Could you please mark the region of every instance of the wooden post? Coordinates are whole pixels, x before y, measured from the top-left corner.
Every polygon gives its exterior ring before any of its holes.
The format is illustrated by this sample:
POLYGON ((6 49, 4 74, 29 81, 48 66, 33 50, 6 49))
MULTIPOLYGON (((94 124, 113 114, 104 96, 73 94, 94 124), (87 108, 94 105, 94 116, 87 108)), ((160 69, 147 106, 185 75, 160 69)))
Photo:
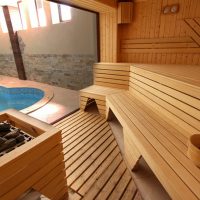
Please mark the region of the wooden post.
POLYGON ((9 11, 8 6, 3 6, 3 10, 7 26, 9 35, 12 48, 14 57, 17 70, 19 79, 26 80, 26 76, 24 66, 21 52, 19 44, 18 36, 17 32, 14 31, 13 28, 11 20, 9 11))

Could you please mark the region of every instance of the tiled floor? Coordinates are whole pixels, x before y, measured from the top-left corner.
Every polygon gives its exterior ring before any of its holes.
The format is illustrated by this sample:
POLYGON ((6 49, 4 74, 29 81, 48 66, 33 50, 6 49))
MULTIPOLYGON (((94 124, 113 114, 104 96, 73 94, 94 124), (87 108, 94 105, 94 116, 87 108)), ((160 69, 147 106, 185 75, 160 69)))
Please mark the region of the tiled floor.
POLYGON ((31 116, 51 124, 64 116, 69 115, 69 114, 74 112, 79 109, 79 92, 72 90, 62 88, 53 86, 50 86, 54 93, 54 96, 52 100, 47 104, 41 108, 29 114, 31 116))
POLYGON ((46 84, 25 80, 27 81, 20 80, 16 78, 3 76, 0 76, 0 85, 5 85, 9 87, 24 87, 29 86, 39 88, 47 88, 53 91, 54 95, 50 102, 41 108, 29 114, 29 115, 48 123, 52 123, 56 121, 64 116, 68 115, 73 112, 79 109, 79 92, 77 91, 67 89, 48 85, 46 84))

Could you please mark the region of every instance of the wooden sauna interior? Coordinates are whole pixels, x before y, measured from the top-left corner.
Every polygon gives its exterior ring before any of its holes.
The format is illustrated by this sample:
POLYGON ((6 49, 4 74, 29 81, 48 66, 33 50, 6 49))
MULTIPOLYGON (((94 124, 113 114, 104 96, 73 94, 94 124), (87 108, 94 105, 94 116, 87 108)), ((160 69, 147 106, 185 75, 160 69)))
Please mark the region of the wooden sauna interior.
MULTIPOLYGON (((80 90, 80 110, 52 125, 62 131, 62 140, 69 199, 102 200, 130 199, 139 200, 143 199, 162 200, 200 200, 200 169, 197 165, 200 159, 200 70, 200 0, 65 0, 47 0, 54 2, 67 5, 97 14, 99 62, 93 65, 93 85, 80 90), (196 144, 191 144, 193 149, 188 154, 188 142, 193 134, 197 134, 196 144)), ((50 192, 53 200, 66 199, 67 190, 62 184, 58 184, 56 193, 50 192)), ((0 193, 0 200, 6 199, 6 194, 0 193)), ((50 172, 52 177, 60 172, 50 172)))
MULTIPOLYGON (((99 13, 100 33, 100 62, 116 62, 166 64, 181 64, 198 65, 200 61, 199 62, 200 28, 200 16, 199 14, 200 4, 198 0, 148 0, 134 0, 131 8, 131 22, 118 24, 119 19, 116 17, 119 16, 117 1, 113 0, 107 1, 100 0, 94 1, 84 0, 86 1, 78 1, 63 0, 62 2, 97 12, 99 13), (177 13, 170 13, 164 14, 163 11, 166 6, 172 6, 174 5, 178 5, 178 9, 177 13)), ((129 4, 128 7, 124 7, 124 9, 120 15, 126 19, 126 15, 130 15, 127 11, 129 8, 129 4)))

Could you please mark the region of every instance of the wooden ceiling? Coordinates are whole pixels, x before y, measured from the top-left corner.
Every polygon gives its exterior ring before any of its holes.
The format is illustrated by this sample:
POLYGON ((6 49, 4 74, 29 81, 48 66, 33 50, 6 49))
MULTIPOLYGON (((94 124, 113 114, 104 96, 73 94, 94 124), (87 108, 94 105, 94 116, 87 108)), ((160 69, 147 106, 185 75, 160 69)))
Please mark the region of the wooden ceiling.
POLYGON ((73 7, 79 8, 87 10, 94 12, 101 13, 109 12, 117 9, 117 0, 46 0, 51 2, 67 4, 73 7))
POLYGON ((94 0, 101 3, 103 3, 114 8, 117 8, 117 2, 119 1, 115 0, 94 0))

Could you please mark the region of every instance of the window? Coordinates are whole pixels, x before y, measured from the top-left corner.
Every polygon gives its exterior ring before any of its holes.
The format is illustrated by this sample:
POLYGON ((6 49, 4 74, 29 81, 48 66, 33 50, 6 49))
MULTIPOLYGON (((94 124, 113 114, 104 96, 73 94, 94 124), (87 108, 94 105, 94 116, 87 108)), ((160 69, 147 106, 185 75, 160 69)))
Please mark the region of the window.
POLYGON ((69 6, 57 4, 52 2, 50 2, 50 6, 52 19, 52 24, 55 24, 66 21, 70 21, 71 19, 71 8, 69 6))
POLYGON ((58 4, 51 2, 50 3, 50 7, 52 20, 52 24, 56 24, 60 22, 59 14, 58 9, 58 4))
POLYGON ((38 14, 39 25, 42 27, 46 26, 47 25, 45 12, 44 7, 44 5, 43 0, 36 0, 36 6, 38 14))
POLYGON ((62 21, 67 21, 71 20, 71 8, 69 6, 63 5, 59 5, 60 20, 60 21, 64 22, 62 21))
POLYGON ((29 0, 28 7, 30 19, 32 29, 33 28, 35 28, 40 26, 43 27, 47 25, 45 11, 44 12, 44 7, 43 0, 29 0))
MULTIPOLYGON (((27 26, 25 14, 24 12, 22 3, 18 3, 20 4, 16 4, 16 6, 9 7, 9 11, 12 25, 13 26, 13 30, 16 31, 24 29, 27 29, 27 26)), ((2 7, 0 7, 0 23, 2 31, 2 32, 7 33, 8 31, 6 22, 2 7)))
POLYGON ((25 8, 24 2, 19 2, 18 5, 20 16, 21 17, 22 29, 26 30, 27 28, 27 24, 25 12, 26 6, 25 8))
POLYGON ((10 16, 14 32, 15 31, 22 30, 22 25, 20 13, 18 8, 14 7, 11 7, 9 8, 10 16))
MULTIPOLYGON (((26 8, 28 11, 30 20, 30 24, 32 28, 41 27, 43 27, 47 25, 47 21, 44 6, 44 0, 29 0, 25 1, 19 1, 13 6, 9 7, 9 10, 12 24, 14 32, 15 31, 28 29, 27 28, 26 13, 26 8)), ((56 24, 61 22, 70 21, 72 17, 71 14, 71 8, 68 6, 50 2, 50 7, 52 20, 52 24, 56 24)), ((0 5, 0 26, 2 30, 4 33, 8 32, 7 26, 5 18, 3 11, 3 9, 0 5)))
POLYGON ((4 15, 3 10, 2 6, 1 8, 0 6, 0 25, 3 33, 7 33, 8 31, 7 26, 4 15))

